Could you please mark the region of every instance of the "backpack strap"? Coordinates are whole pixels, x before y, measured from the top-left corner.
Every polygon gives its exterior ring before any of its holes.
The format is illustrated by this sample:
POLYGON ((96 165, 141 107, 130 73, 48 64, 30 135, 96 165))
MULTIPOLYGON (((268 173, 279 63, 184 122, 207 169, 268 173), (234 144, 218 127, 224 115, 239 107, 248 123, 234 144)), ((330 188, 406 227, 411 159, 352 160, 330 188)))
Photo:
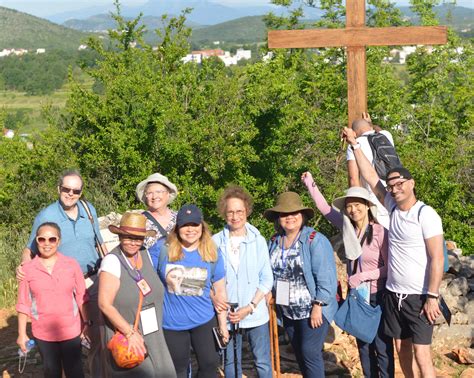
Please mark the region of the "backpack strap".
POLYGON ((96 243, 96 248, 100 258, 103 258, 106 254, 101 245, 100 240, 96 232, 96 230, 94 226, 94 219, 92 215, 91 211, 88 205, 87 201, 81 199, 79 202, 80 202, 84 209, 86 213, 91 224, 94 235, 95 245, 96 243))
POLYGON ((427 204, 423 204, 422 207, 421 205, 418 211, 418 215, 417 217, 419 223, 420 221, 420 217, 421 211, 426 205, 427 204))
POLYGON ((160 232, 162 236, 162 237, 166 237, 168 234, 168 233, 161 225, 148 211, 144 211, 142 214, 148 219, 157 227, 160 232))
POLYGON ((309 236, 310 245, 312 243, 317 233, 316 229, 315 231, 314 229, 309 236))

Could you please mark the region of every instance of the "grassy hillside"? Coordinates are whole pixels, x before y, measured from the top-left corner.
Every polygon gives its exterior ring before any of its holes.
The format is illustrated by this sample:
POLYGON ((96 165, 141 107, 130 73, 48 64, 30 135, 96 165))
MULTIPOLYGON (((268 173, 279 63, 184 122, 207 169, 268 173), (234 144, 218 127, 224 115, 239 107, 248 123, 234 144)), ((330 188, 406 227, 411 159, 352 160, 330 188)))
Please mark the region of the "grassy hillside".
POLYGON ((221 41, 241 43, 248 43, 257 42, 265 40, 266 34, 266 28, 262 16, 249 16, 207 27, 196 30, 194 28, 191 39, 192 42, 211 41, 221 41))
POLYGON ((52 23, 46 20, 4 7, 0 7, 0 25, 1 29, 0 36, 0 50, 7 48, 16 48, 35 49, 39 48, 68 50, 72 49, 76 50, 81 43, 87 36, 87 34, 52 23))

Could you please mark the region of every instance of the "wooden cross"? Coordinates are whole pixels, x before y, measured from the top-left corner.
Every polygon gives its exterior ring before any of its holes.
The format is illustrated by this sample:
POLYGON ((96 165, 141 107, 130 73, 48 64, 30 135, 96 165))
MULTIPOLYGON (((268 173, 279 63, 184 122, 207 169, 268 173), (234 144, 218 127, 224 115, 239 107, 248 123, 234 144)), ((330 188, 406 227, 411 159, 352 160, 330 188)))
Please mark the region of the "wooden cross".
POLYGON ((342 29, 274 30, 268 32, 268 48, 306 48, 329 47, 347 47, 347 76, 348 98, 348 120, 350 128, 355 119, 362 117, 362 113, 367 111, 366 46, 401 45, 414 45, 418 44, 429 45, 447 43, 447 28, 443 26, 421 27, 400 27, 366 28, 365 23, 365 0, 346 0, 346 28, 342 29))

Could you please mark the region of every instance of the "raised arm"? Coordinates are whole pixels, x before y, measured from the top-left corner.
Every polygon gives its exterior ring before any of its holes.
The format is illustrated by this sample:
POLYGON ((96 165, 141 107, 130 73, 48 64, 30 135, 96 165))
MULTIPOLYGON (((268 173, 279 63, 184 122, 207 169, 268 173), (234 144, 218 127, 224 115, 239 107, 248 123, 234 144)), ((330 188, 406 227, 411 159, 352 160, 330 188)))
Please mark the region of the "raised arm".
POLYGON ((356 140, 356 136, 355 132, 351 129, 346 127, 343 131, 343 134, 348 144, 352 146, 357 165, 361 175, 370 186, 380 202, 383 204, 387 192, 385 188, 381 182, 374 168, 364 154, 356 140))
POLYGON ((301 179, 306 186, 310 194, 318 209, 326 219, 339 229, 342 229, 342 215, 328 204, 326 200, 322 194, 314 181, 312 176, 310 172, 304 172, 301 177, 301 179))

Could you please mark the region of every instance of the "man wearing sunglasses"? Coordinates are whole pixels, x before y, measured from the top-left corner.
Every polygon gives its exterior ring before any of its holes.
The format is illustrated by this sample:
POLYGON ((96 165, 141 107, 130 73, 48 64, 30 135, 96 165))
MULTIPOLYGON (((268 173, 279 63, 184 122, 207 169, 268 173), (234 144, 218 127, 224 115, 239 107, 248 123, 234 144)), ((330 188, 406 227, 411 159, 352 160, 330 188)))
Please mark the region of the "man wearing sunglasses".
MULTIPOLYGON (((99 338, 97 294, 97 287, 95 283, 100 262, 95 239, 96 235, 104 251, 108 252, 100 234, 99 225, 95 208, 88 202, 88 206, 93 218, 93 226, 83 205, 79 202, 83 189, 83 180, 79 172, 75 170, 70 170, 63 173, 58 184, 58 191, 59 199, 42 210, 35 218, 29 240, 22 254, 22 263, 29 260, 38 253, 36 234, 38 226, 45 222, 54 222, 60 227, 62 236, 58 250, 64 255, 74 258, 79 263, 88 287, 89 302, 86 304, 87 318, 91 320, 89 325, 88 335, 91 340, 91 349, 88 355, 89 368, 92 376, 97 377, 101 376, 98 356, 99 338)), ((17 277, 20 281, 23 277, 23 271, 21 265, 17 269, 17 277)))
POLYGON ((443 232, 441 219, 434 209, 416 199, 415 182, 409 171, 402 167, 392 168, 387 175, 387 188, 383 186, 375 170, 360 149, 355 132, 349 128, 344 128, 343 133, 347 142, 352 148, 360 173, 373 190, 380 202, 384 204, 390 215, 388 262, 387 294, 384 299, 384 325, 386 334, 394 338, 402 370, 406 378, 415 376, 412 363, 414 358, 422 377, 435 377, 436 373, 432 362, 431 345, 434 322, 441 313, 438 302, 439 289, 443 274, 443 232))

